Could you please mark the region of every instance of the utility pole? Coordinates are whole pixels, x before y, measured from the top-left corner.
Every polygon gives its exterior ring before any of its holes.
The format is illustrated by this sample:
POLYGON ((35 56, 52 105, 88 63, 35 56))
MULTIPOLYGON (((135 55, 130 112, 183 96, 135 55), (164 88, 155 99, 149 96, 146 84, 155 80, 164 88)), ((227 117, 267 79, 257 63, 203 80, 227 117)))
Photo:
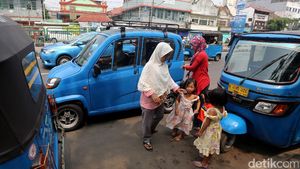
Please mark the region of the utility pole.
POLYGON ((28 23, 30 27, 31 25, 30 20, 30 16, 31 4, 29 0, 27 4, 28 16, 28 23))
POLYGON ((148 23, 149 29, 151 27, 152 19, 153 16, 152 15, 153 8, 154 4, 154 0, 152 0, 152 1, 149 13, 149 25, 148 23))

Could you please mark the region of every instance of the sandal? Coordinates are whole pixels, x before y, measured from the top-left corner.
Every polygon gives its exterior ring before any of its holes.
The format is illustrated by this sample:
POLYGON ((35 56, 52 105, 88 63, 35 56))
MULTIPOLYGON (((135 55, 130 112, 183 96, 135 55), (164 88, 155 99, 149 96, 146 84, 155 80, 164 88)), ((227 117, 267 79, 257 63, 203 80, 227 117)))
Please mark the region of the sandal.
POLYGON ((148 142, 144 141, 143 144, 144 148, 148 151, 153 151, 153 148, 150 142, 148 142))
POLYGON ((158 132, 158 130, 152 130, 151 133, 154 134, 158 132))
POLYGON ((183 138, 182 135, 178 135, 175 137, 174 138, 175 141, 179 141, 183 138))
POLYGON ((208 167, 208 165, 204 165, 202 162, 198 161, 194 161, 192 162, 194 166, 201 168, 207 169, 208 167))

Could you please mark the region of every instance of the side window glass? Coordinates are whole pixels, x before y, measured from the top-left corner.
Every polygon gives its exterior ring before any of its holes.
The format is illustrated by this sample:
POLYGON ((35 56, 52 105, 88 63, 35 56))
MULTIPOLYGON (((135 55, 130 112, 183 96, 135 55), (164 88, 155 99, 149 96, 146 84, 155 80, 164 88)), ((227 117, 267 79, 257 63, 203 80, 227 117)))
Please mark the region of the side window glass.
POLYGON ((34 52, 30 52, 27 56, 22 59, 22 65, 23 69, 31 95, 33 98, 35 102, 37 102, 39 95, 40 91, 41 93, 42 85, 43 85, 39 70, 37 65, 37 61, 35 57, 35 53, 34 52))
POLYGON ((112 67, 112 58, 114 43, 111 43, 106 49, 99 59, 97 63, 100 66, 101 70, 110 70, 112 67))
MULTIPOLYGON (((175 49, 175 45, 174 41, 169 39, 155 38, 145 38, 144 41, 144 43, 142 55, 142 63, 140 63, 144 66, 149 60, 158 43, 163 42, 165 42, 169 44, 173 49, 173 50, 175 49)), ((172 60, 174 56, 174 51, 173 54, 171 58, 168 59, 171 60, 172 60)))
POLYGON ((137 44, 138 40, 136 38, 134 39, 124 39, 120 40, 115 43, 114 54, 114 65, 113 63, 114 70, 118 68, 130 66, 133 66, 136 60, 137 52, 137 44))

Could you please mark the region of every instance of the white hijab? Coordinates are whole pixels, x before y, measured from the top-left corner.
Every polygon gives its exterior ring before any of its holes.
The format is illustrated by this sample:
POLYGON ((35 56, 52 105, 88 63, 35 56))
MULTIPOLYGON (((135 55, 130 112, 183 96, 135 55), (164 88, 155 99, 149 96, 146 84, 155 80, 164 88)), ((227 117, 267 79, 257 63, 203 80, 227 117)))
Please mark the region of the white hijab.
POLYGON ((159 96, 163 95, 166 91, 168 93, 169 91, 172 87, 174 82, 170 75, 168 67, 169 66, 165 63, 161 63, 161 58, 167 54, 173 51, 173 50, 170 46, 170 45, 164 42, 160 42, 156 47, 154 51, 151 56, 150 60, 148 61, 143 69, 141 76, 138 83, 138 90, 142 92, 152 90, 159 96))

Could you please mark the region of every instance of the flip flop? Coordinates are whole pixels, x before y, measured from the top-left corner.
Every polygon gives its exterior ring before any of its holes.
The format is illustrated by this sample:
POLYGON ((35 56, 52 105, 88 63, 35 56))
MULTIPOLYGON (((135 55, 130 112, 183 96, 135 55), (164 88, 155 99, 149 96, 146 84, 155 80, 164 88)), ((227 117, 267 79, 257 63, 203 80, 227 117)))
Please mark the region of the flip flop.
POLYGON ((151 133, 154 134, 158 132, 158 130, 152 130, 151 133))
POLYGON ((148 151, 153 151, 153 148, 150 142, 143 142, 143 144, 144 148, 148 151))
POLYGON ((208 169, 208 165, 206 166, 203 165, 202 162, 198 161, 194 161, 192 162, 194 166, 205 169, 208 169))

